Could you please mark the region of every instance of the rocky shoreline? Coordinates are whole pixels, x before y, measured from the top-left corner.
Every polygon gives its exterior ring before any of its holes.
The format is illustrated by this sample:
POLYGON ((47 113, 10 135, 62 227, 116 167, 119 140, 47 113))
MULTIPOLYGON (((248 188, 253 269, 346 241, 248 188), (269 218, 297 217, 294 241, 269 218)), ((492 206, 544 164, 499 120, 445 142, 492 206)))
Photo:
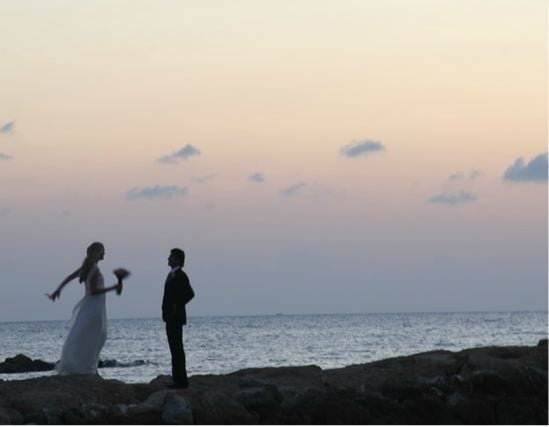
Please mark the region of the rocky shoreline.
MULTIPOLYGON (((44 361, 40 359, 32 359, 27 356, 22 354, 19 354, 14 357, 5 359, 5 361, 0 363, 0 374, 4 374, 34 372, 39 372, 50 371, 54 369, 55 363, 44 361)), ((100 360, 98 364, 98 368, 127 367, 134 367, 148 364, 146 361, 138 359, 128 363, 122 363, 112 359, 108 359, 104 360, 100 360)))
POLYGON ((458 352, 434 351, 341 368, 324 370, 314 366, 245 369, 226 375, 198 375, 190 378, 190 389, 174 390, 164 388, 170 378, 161 376, 146 384, 128 384, 115 380, 105 380, 96 376, 51 376, 15 381, 0 381, 0 424, 396 424, 548 424, 548 404, 547 339, 532 347, 488 347, 469 349, 458 352))

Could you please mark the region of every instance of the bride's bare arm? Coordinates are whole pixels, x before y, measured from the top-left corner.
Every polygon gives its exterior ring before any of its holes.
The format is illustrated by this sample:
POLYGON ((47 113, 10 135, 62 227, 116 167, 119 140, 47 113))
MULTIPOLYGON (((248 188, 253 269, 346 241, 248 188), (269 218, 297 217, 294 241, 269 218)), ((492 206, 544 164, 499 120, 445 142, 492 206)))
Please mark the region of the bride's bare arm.
POLYGON ((65 285, 79 276, 81 268, 78 268, 77 270, 67 276, 60 284, 55 291, 51 294, 46 294, 52 301, 56 301, 54 300, 60 297, 60 295, 61 291, 65 285))
POLYGON ((123 284, 122 285, 122 280, 120 278, 118 283, 109 287, 103 288, 99 288, 97 285, 97 278, 98 276, 97 269, 93 274, 90 280, 90 293, 93 295, 97 295, 109 292, 115 290, 120 294, 122 290, 123 284))

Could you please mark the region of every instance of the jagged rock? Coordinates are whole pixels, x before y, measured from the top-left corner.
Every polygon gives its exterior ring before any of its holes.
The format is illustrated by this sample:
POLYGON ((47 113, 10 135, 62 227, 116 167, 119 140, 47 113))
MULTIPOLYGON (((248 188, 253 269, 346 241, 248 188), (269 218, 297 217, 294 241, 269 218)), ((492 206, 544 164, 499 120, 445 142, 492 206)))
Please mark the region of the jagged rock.
POLYGON ((522 424, 547 424, 547 406, 542 405, 541 402, 532 402, 527 398, 518 397, 511 399, 503 399, 496 403, 496 422, 499 424, 513 425, 522 424), (545 410, 545 417, 538 416, 543 413, 545 410))
POLYGON ((164 407, 167 397, 171 395, 175 395, 177 392, 170 389, 162 389, 152 394, 146 399, 144 403, 160 410, 164 407))
POLYGON ((367 408, 355 401, 353 393, 345 392, 342 393, 331 390, 321 391, 316 389, 312 389, 307 391, 297 399, 293 403, 289 409, 287 419, 285 423, 292 424, 371 424, 372 418, 367 408))
POLYGON ((112 359, 108 359, 104 360, 99 360, 98 363, 98 368, 104 368, 115 367, 119 366, 118 362, 116 360, 112 359))
POLYGON ((189 401, 176 394, 170 394, 166 396, 164 408, 162 414, 162 420, 167 424, 194 424, 193 417, 192 407, 189 401))
POLYGON ((270 384, 265 384, 252 387, 247 387, 239 391, 236 395, 236 400, 240 403, 250 412, 256 414, 259 418, 259 422, 263 424, 272 424, 276 418, 276 416, 284 399, 282 395, 274 385, 270 384))
POLYGON ((48 371, 54 369, 55 364, 43 361, 39 359, 32 359, 22 354, 19 354, 14 357, 10 358, 6 358, 4 362, 0 363, 0 373, 18 373, 27 372, 48 371))
POLYGON ((0 407, 0 424, 4 425, 9 424, 13 425, 20 424, 24 423, 23 415, 22 417, 21 413, 11 408, 6 408, 0 407))
POLYGON ((148 363, 143 360, 139 359, 129 363, 125 363, 119 362, 115 359, 106 359, 104 360, 99 360, 98 364, 98 368, 102 368, 123 367, 132 367, 144 365, 148 363))
POLYGON ((109 417, 111 412, 110 410, 110 406, 90 403, 84 403, 78 408, 72 408, 65 412, 62 418, 65 424, 94 424, 109 417))
POLYGON ((476 399, 464 396, 459 396, 451 406, 451 412, 457 416, 460 421, 452 424, 471 424, 475 425, 479 424, 483 425, 488 424, 496 424, 496 421, 494 413, 494 402, 476 399))
POLYGON ((228 424, 502 424, 547 424, 548 377, 547 372, 547 344, 528 347, 491 347, 468 349, 457 352, 435 351, 336 369, 323 370, 315 366, 246 369, 226 375, 199 375, 191 377, 189 389, 175 390, 164 388, 172 380, 167 376, 159 376, 148 384, 128 384, 91 375, 67 376, 52 376, 16 381, 0 381, 0 423, 69 424, 161 424, 165 423, 228 424))
MULTIPOLYGON (((32 359, 27 356, 22 354, 19 354, 11 358, 6 358, 4 362, 0 363, 0 373, 19 373, 30 372, 49 371, 54 369, 56 363, 47 362, 40 359, 32 359)), ((114 359, 106 359, 104 360, 99 360, 98 364, 98 368, 125 367, 132 367, 144 365, 148 362, 139 359, 129 363, 121 363, 114 359)))
POLYGON ((220 392, 216 390, 205 396, 206 404, 210 411, 204 411, 204 407, 197 407, 196 423, 203 424, 258 424, 259 420, 257 415, 249 412, 243 405, 233 399, 231 395, 220 392), (215 420, 213 423, 208 419, 215 420))
MULTIPOLYGON (((124 418, 124 424, 160 424, 163 422, 161 420, 162 408, 156 407, 146 403, 139 403, 134 405, 130 405, 127 410, 126 415, 124 418), (132 420, 136 420, 133 423, 132 420)), ((118 422, 119 425, 123 422, 118 422)))
POLYGON ((74 375, 72 376, 50 376, 18 381, 7 381, 0 384, 0 400, 23 415, 26 423, 49 424, 64 424, 69 422, 64 420, 65 413, 73 417, 83 417, 82 412, 83 405, 111 405, 119 403, 128 403, 134 400, 133 386, 114 380, 104 380, 94 375, 74 375))

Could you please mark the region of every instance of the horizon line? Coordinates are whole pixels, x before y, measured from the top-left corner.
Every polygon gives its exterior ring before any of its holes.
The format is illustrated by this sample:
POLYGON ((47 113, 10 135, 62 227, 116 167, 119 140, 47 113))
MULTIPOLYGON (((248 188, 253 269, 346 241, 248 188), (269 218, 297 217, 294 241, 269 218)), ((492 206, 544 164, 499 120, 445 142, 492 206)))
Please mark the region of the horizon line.
MULTIPOLYGON (((210 318, 233 317, 267 317, 318 316, 341 315, 382 315, 411 314, 436 314, 487 313, 545 313, 549 315, 549 309, 521 309, 507 310, 503 309, 493 310, 460 310, 438 311, 391 311, 369 312, 346 312, 290 313, 281 312, 265 314, 224 314, 202 315, 189 315, 188 319, 197 318, 210 318)), ((71 319, 66 318, 64 319, 51 319, 47 320, 43 319, 35 320, 0 320, 0 323, 13 323, 36 322, 61 322, 65 321, 69 322, 71 319)), ((152 320, 154 319, 161 320, 161 315, 150 317, 113 317, 107 319, 109 320, 152 320)))

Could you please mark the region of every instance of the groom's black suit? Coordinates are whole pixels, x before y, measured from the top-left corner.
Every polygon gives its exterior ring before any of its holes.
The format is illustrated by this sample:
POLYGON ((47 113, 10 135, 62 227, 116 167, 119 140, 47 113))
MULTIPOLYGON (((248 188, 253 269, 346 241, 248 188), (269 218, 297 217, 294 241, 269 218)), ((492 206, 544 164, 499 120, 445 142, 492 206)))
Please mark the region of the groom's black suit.
POLYGON ((174 272, 170 272, 165 282, 164 293, 162 305, 162 317, 166 325, 166 331, 172 359, 172 376, 175 383, 184 386, 188 385, 185 356, 183 345, 183 327, 186 323, 186 311, 185 306, 194 296, 194 292, 191 286, 187 274, 180 269, 176 269, 174 272))

